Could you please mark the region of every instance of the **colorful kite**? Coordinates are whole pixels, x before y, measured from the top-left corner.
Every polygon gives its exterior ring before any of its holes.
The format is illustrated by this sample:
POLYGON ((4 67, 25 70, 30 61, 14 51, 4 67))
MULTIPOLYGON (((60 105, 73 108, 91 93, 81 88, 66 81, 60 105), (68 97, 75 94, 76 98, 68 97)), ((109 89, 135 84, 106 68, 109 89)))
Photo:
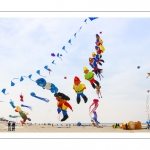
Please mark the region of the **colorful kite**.
POLYGON ((20 96, 20 101, 23 102, 24 102, 22 92, 20 96))
POLYGON ((101 123, 97 120, 97 115, 96 111, 93 111, 94 117, 92 118, 96 124, 97 126, 101 123))
POLYGON ((85 74, 84 77, 87 80, 90 82, 91 86, 95 89, 95 88, 99 88, 100 85, 98 81, 94 79, 94 73, 91 71, 88 70, 86 67, 83 68, 84 73, 85 74), (95 84, 97 84, 95 85, 95 84), (97 86, 96 86, 97 85, 97 86))
POLYGON ((44 89, 50 90, 52 93, 57 93, 58 92, 58 88, 52 83, 46 82, 47 81, 43 78, 40 78, 35 81, 36 82, 38 86, 40 86, 44 89))
POLYGON ((78 104, 79 104, 81 100, 80 95, 82 97, 85 103, 86 103, 88 99, 83 93, 86 88, 85 84, 81 83, 80 79, 76 76, 75 75, 74 80, 73 88, 77 94, 77 99, 76 97, 77 103, 78 104))
POLYGON ((6 89, 2 89, 2 91, 1 92, 6 95, 9 94, 9 93, 6 94, 5 91, 6 93, 6 89))
POLYGON ((36 96, 37 95, 33 92, 32 92, 29 94, 33 97, 37 98, 46 102, 49 102, 49 99, 45 98, 40 98, 42 97, 36 96))
POLYGON ((21 107, 26 107, 30 109, 32 112, 32 107, 31 106, 27 106, 23 104, 21 104, 21 107))
POLYGON ((93 113, 95 110, 96 112, 96 108, 97 109, 99 105, 98 104, 99 100, 98 99, 94 99, 92 104, 90 105, 89 109, 90 117, 92 112, 93 113), (94 107, 91 111, 91 107, 94 106, 94 107))
POLYGON ((72 107, 67 101, 71 99, 70 98, 64 94, 59 92, 60 93, 56 93, 55 92, 54 97, 55 95, 57 102, 58 100, 57 105, 58 108, 57 111, 59 115, 61 111, 63 115, 63 119, 62 117, 61 121, 65 121, 65 120, 69 118, 67 117, 69 117, 67 113, 67 108, 69 107, 73 112, 72 107))
POLYGON ((31 121, 31 119, 27 117, 28 113, 22 111, 22 109, 18 106, 17 105, 15 111, 19 113, 23 120, 22 122, 21 120, 22 125, 27 123, 25 123, 26 121, 27 120, 31 121))

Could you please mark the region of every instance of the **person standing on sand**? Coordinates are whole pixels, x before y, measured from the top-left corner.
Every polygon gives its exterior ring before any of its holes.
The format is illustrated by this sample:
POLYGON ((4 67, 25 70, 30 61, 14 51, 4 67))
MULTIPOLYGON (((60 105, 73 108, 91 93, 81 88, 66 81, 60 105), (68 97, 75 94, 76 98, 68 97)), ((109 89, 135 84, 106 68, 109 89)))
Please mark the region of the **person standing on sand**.
POLYGON ((12 125, 12 131, 15 131, 15 122, 13 122, 12 125))
POLYGON ((8 125, 8 131, 11 131, 11 124, 9 120, 8 125))

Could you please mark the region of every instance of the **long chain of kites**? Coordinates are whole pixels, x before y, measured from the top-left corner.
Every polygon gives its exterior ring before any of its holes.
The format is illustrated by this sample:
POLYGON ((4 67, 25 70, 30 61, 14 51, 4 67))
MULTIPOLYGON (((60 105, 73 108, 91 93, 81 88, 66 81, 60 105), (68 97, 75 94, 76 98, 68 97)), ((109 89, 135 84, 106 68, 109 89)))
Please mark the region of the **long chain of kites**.
MULTIPOLYGON (((27 76, 22 76, 19 78, 13 78, 11 81, 11 86, 15 86, 15 84, 14 80, 20 80, 20 82, 24 81, 25 78, 27 78, 36 83, 38 84, 36 85, 43 87, 41 88, 49 90, 53 93, 58 93, 58 89, 53 83, 45 82, 47 81, 43 78, 37 79, 36 81, 32 79, 32 74, 31 74, 27 76)), ((13 108, 14 108, 16 112, 19 112, 20 116, 23 120, 23 121, 20 122, 23 124, 25 124, 26 120, 32 121, 31 120, 31 119, 27 117, 30 114, 25 112, 20 108, 23 107, 26 107, 30 109, 31 111, 32 109, 32 107, 27 105, 21 104, 21 106, 22 107, 18 106, 15 106, 14 101, 13 102, 10 98, 10 102, 9 102, 12 107, 13 108)), ((47 98, 43 98, 39 96, 38 96, 33 92, 31 92, 30 95, 35 98, 37 98, 43 101, 48 102, 50 101, 47 98)), ((62 54, 58 53, 56 54, 52 53, 51 56, 54 57, 56 56, 57 57, 61 59, 62 61, 62 54)), ((99 17, 89 17, 89 18, 84 20, 84 21, 87 25, 87 20, 90 19, 88 20, 92 21, 98 18, 99 17)), ((8 93, 6 88, 4 88, 0 91, 4 94, 7 95, 10 93, 8 93)), ((49 75, 51 71, 52 73, 52 70, 47 66, 49 65, 45 65, 44 68, 45 69, 50 72, 49 73, 49 75)), ((42 75, 41 74, 40 69, 35 72, 42 77, 46 77, 42 75)), ((19 101, 24 102, 24 97, 21 92, 20 99, 21 100, 19 101)), ((70 104, 66 102, 65 105, 71 109, 72 109, 71 105, 70 104)), ((67 54, 66 46, 64 46, 63 45, 62 50, 66 51, 67 54)), ((15 116, 9 115, 10 118, 15 118, 19 117, 19 116, 15 116)), ((68 43, 72 45, 72 42, 70 38, 68 41, 68 43)), ((52 64, 56 65, 55 60, 54 61, 53 59, 52 64)), ((77 33, 77 31, 74 35, 75 39, 77 34, 77 33)), ((80 31, 82 28, 82 26, 81 26, 78 31, 80 31)), ((66 79, 66 77, 63 78, 66 79)), ((3 102, 4 101, 0 101, 1 102, 3 102)))

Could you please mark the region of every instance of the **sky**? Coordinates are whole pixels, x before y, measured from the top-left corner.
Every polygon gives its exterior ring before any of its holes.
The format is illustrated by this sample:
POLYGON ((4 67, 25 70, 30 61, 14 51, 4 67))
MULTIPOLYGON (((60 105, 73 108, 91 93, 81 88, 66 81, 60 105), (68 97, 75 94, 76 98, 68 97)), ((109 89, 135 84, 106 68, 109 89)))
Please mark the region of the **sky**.
MULTIPOLYGON (((61 17, 62 18, 0 18, 0 64, 1 68, 0 81, 0 89, 6 88, 7 96, 0 92, 0 100, 5 102, 0 102, 0 116, 10 120, 9 115, 18 115, 10 105, 10 99, 13 100, 16 106, 21 106, 20 97, 21 92, 24 96, 24 104, 33 107, 32 111, 27 108, 22 108, 23 111, 28 112, 33 124, 34 123, 61 123, 58 119, 56 100, 53 93, 36 85, 36 83, 25 77, 24 81, 14 80, 15 86, 11 88, 10 83, 13 78, 18 78, 32 74, 32 79, 35 80, 42 77, 36 73, 37 69, 41 71, 41 75, 46 76, 46 81, 54 84, 58 87, 59 91, 70 97, 69 103, 73 106, 73 112, 68 108, 68 113, 69 117, 64 123, 75 123, 79 122, 84 123, 90 123, 91 119, 89 115, 89 107, 92 103, 93 99, 98 98, 96 92, 92 87, 88 81, 84 79, 83 67, 87 67, 90 71, 92 69, 89 64, 88 59, 92 56, 92 52, 95 52, 95 34, 102 31, 101 37, 104 43, 105 51, 102 56, 105 63, 98 67, 103 69, 103 74, 104 78, 100 81, 102 97, 99 101, 99 107, 97 108, 98 120, 102 123, 120 123, 128 121, 140 121, 145 123, 147 119, 146 104, 146 99, 148 95, 147 90, 150 90, 150 78, 147 78, 147 72, 150 72, 150 58, 149 60, 150 53, 149 49, 150 45, 150 29, 149 31, 150 22, 150 18, 101 18, 91 21, 88 19, 87 24, 83 21, 88 18, 65 18, 61 17), (88 102, 85 104, 82 98, 79 105, 76 101, 76 94, 73 89, 74 79, 77 75, 86 86, 84 93, 88 98, 88 102), (30 96, 30 92, 35 92, 37 96, 50 99, 49 103, 40 100, 30 96), (62 60, 57 57, 52 57, 51 53, 58 53, 62 54, 62 60), (44 65, 48 65, 52 71, 49 76, 48 71, 44 69, 44 65), (72 46, 67 42, 70 38, 72 41, 72 46), (61 49, 64 45, 68 53, 61 49), (50 63, 55 60, 56 65, 50 63), (76 38, 73 36, 77 32, 76 38), (140 65, 140 69, 136 68, 140 65), (63 79, 66 75, 67 79, 63 79), (82 26, 81 30, 78 29, 82 26)), ((95 79, 99 81, 99 80, 95 75, 95 79)), ((21 120, 21 117, 16 120, 21 120)))

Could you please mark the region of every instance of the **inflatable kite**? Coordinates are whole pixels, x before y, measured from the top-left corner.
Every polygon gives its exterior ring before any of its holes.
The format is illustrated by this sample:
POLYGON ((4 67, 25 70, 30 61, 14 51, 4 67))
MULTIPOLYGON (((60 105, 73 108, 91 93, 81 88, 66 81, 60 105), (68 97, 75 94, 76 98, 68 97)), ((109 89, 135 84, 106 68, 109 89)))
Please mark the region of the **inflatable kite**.
POLYGON ((89 58, 89 63, 90 65, 94 70, 91 71, 94 72, 99 78, 101 81, 101 75, 103 77, 101 73, 102 73, 102 69, 99 69, 97 65, 96 60, 95 62, 93 58, 89 58))
POLYGON ((98 109, 99 103, 98 105, 99 100, 98 99, 94 99, 92 104, 90 105, 89 109, 90 117, 91 115, 94 111, 96 111, 97 107, 98 109), (92 110, 91 109, 92 106, 94 106, 92 110))
POLYGON ((17 105, 15 111, 19 113, 23 120, 24 121, 21 120, 22 125, 23 124, 27 124, 25 123, 26 121, 27 120, 31 121, 31 119, 27 117, 28 113, 23 112, 21 108, 18 106, 17 105))
POLYGON ((94 117, 92 118, 93 120, 96 124, 97 126, 101 123, 97 120, 97 115, 96 111, 93 111, 94 117))
POLYGON ((17 107, 13 104, 15 103, 11 100, 10 103, 10 104, 13 108, 17 107))
POLYGON ((21 107, 26 107, 30 109, 32 112, 32 107, 30 106, 28 106, 21 104, 21 107))
POLYGON ((49 99, 45 98, 40 98, 42 97, 36 96, 37 95, 33 92, 32 92, 29 94, 33 97, 37 98, 46 102, 49 102, 49 99))
POLYGON ((92 71, 90 71, 86 67, 83 68, 84 74, 85 74, 84 77, 86 80, 88 80, 91 84, 93 88, 95 89, 95 88, 97 89, 98 88, 98 89, 100 88, 100 85, 98 81, 94 79, 94 73, 92 71), (95 84, 97 84, 95 85, 95 84), (98 85, 96 86, 96 85, 98 85))
POLYGON ((52 83, 46 82, 47 81, 43 78, 40 78, 35 81, 36 82, 38 86, 40 86, 44 89, 50 90, 52 93, 57 93, 58 92, 58 88, 52 83))
POLYGON ((81 100, 80 95, 82 97, 85 103, 86 103, 88 99, 83 93, 86 88, 85 84, 81 83, 80 79, 76 76, 75 75, 74 80, 73 88, 77 94, 77 99, 76 97, 77 103, 78 104, 79 104, 81 100))
POLYGON ((10 118, 17 118, 21 116, 15 116, 9 115, 10 118))
POLYGON ((101 59, 102 55, 100 57, 99 55, 94 53, 95 52, 92 52, 92 56, 94 61, 100 65, 102 65, 101 62, 105 63, 104 62, 104 61, 105 60, 101 59))
POLYGON ((24 102, 22 92, 20 96, 20 101, 23 102, 24 102))
POLYGON ((59 115, 61 111, 63 115, 63 119, 62 117, 61 121, 64 121, 69 118, 68 113, 67 115, 67 110, 68 106, 73 112, 72 107, 67 101, 71 99, 70 98, 64 94, 59 92, 60 93, 55 93, 54 96, 56 97, 57 103, 57 108, 58 106, 57 111, 59 115))

